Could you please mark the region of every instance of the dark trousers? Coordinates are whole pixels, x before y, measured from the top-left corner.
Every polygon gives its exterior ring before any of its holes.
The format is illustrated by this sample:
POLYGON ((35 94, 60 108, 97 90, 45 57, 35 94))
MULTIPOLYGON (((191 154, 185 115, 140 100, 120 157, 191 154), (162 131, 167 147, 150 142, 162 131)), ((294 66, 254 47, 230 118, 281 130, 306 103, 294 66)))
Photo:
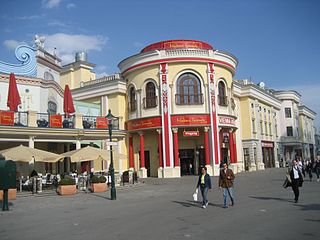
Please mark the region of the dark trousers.
POLYGON ((298 201, 299 197, 299 179, 293 179, 292 182, 292 189, 294 193, 295 197, 295 201, 298 201))

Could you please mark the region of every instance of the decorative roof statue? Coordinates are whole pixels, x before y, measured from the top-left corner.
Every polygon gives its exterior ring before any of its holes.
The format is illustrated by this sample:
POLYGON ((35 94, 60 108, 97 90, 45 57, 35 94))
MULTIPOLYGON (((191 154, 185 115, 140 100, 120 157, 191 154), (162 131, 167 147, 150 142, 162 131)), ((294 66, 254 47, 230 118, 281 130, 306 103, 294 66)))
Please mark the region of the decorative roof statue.
POLYGON ((44 48, 45 36, 43 36, 35 35, 34 40, 34 47, 38 49, 40 48, 44 48))

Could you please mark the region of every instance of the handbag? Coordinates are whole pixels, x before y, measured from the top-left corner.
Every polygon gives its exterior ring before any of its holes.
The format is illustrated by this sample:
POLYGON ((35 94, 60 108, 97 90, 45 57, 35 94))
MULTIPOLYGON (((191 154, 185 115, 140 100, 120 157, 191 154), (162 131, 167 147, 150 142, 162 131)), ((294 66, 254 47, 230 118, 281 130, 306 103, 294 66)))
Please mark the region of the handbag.
POLYGON ((198 187, 193 194, 193 199, 196 203, 198 200, 198 187))

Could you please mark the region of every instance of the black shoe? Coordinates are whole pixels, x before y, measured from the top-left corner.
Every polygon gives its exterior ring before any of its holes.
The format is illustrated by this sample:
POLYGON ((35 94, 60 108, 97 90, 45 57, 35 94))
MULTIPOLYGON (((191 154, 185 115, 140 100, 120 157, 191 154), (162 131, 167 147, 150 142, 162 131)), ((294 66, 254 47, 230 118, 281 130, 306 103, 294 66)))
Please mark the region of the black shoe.
POLYGON ((298 200, 294 200, 294 203, 298 203, 298 200))

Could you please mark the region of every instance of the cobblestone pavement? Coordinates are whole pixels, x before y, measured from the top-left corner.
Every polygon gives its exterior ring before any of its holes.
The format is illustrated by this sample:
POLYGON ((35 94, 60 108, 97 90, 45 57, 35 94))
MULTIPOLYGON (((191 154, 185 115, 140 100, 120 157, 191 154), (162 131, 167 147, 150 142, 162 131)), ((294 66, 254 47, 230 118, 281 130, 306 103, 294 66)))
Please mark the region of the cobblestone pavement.
POLYGON ((17 200, 13 201, 8 212, 0 212, 0 240, 6 240, 71 239, 162 239, 220 239, 320 239, 320 182, 311 182, 305 181, 301 193, 299 204, 293 204, 293 194, 291 190, 282 188, 282 184, 284 180, 284 169, 267 169, 269 170, 249 173, 241 173, 236 176, 235 187, 236 205, 227 209, 222 209, 222 193, 217 186, 217 177, 213 178, 214 189, 208 195, 210 203, 207 209, 202 209, 200 203, 194 203, 192 197, 197 178, 193 176, 185 177, 178 179, 159 179, 151 178, 133 186, 119 188, 117 192, 118 200, 114 201, 109 200, 110 192, 95 194, 79 193, 75 196, 63 197, 48 192, 34 196, 27 194, 18 195, 17 200))

